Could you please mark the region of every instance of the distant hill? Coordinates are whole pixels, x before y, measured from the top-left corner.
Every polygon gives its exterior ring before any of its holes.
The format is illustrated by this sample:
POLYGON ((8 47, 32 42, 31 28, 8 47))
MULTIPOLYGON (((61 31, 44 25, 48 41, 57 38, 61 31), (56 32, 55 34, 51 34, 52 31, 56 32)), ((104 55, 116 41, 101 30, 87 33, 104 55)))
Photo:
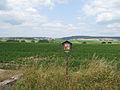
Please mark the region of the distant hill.
POLYGON ((3 39, 25 39, 29 40, 34 39, 51 39, 48 37, 0 37, 1 39, 5 38, 3 39))
MULTIPOLYGON (((112 39, 116 39, 120 41, 120 37, 110 37, 96 36, 68 36, 70 37, 57 38, 56 39, 66 40, 77 39, 102 39, 107 38, 110 39, 108 38, 112 39)), ((36 39, 53 39, 49 37, 0 37, 0 39, 25 39, 29 40, 36 39)))
POLYGON ((96 36, 71 36, 69 37, 64 37, 60 39, 66 40, 77 39, 85 38, 83 39, 98 39, 109 38, 116 39, 120 40, 120 37, 108 37, 96 36))

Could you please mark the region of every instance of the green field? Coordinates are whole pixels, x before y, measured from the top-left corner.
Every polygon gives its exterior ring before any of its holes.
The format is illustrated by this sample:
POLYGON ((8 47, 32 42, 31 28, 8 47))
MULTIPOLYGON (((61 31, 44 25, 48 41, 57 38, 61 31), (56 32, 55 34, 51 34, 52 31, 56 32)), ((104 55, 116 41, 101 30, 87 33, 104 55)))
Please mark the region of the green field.
MULTIPOLYGON (((64 57, 63 50, 62 52, 62 47, 60 43, 45 43, 47 44, 43 43, 0 43, 0 62, 1 62, 17 61, 19 59, 17 58, 26 57, 36 56, 39 57, 48 57, 52 56, 57 57, 64 57)), ((106 45, 98 44, 84 44, 86 45, 80 44, 73 44, 73 46, 71 58, 82 59, 89 59, 93 57, 93 55, 97 55, 96 56, 101 58, 103 57, 110 60, 116 59, 116 60, 120 59, 120 44, 109 44, 111 45, 107 44, 106 45)))
MULTIPOLYGON (((65 62, 65 53, 64 55, 61 43, 0 43, 0 62, 3 63, 12 63, 12 64, 4 66, 5 65, 1 65, 0 68, 10 69, 14 69, 16 67, 16 63, 19 64, 33 64, 35 60, 36 61, 41 61, 39 62, 39 66, 41 66, 48 67, 52 65, 63 66, 65 62)), ((87 59, 88 61, 91 60, 92 58, 96 58, 99 59, 103 58, 107 61, 119 61, 120 59, 120 45, 118 44, 103 44, 105 45, 99 44, 79 44, 73 43, 72 53, 69 58, 69 61, 71 70, 75 71, 78 70, 80 65, 84 64, 86 66, 87 62, 88 64, 87 59)))
POLYGON ((63 52, 62 46, 60 42, 54 43, 23 43, 13 42, 15 43, 7 42, 1 42, 0 45, 0 69, 5 69, 16 70, 22 72, 24 75, 17 83, 13 88, 17 88, 14 90, 119 90, 120 88, 120 44, 108 44, 92 43, 90 42, 89 44, 73 43, 72 53, 69 58, 69 74, 70 75, 66 76, 65 71, 65 55, 63 52))

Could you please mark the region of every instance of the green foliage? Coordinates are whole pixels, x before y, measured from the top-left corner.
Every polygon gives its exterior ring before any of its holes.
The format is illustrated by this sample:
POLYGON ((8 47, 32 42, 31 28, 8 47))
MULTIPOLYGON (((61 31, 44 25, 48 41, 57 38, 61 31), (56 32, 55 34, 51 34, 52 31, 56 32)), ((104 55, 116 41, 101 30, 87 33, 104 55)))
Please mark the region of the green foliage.
POLYGON ((6 40, 6 42, 19 42, 19 40, 6 40))
MULTIPOLYGON (((47 57, 55 56, 57 58, 65 57, 64 56, 62 48, 62 45, 59 43, 8 43, 3 42, 1 43, 0 44, 0 62, 9 62, 11 61, 20 62, 19 58, 29 57, 33 56, 33 57, 37 56, 42 58, 47 57)), ((120 45, 118 44, 104 44, 106 45, 98 44, 73 44, 72 54, 71 55, 70 59, 72 60, 74 58, 78 60, 79 63, 79 60, 86 59, 91 59, 94 54, 100 58, 104 57, 109 60, 113 60, 114 59, 119 60, 120 56, 119 51, 120 53, 120 45)))
POLYGON ((35 43, 35 40, 30 41, 33 43, 35 43))
POLYGON ((106 44, 106 42, 102 42, 102 44, 106 44))
POLYGON ((88 43, 84 41, 83 43, 82 41, 82 44, 86 44, 88 43))
POLYGON ((49 41, 44 39, 45 40, 40 40, 37 42, 42 43, 49 43, 49 41))
POLYGON ((25 40, 21 40, 21 42, 27 42, 25 40))
POLYGON ((112 42, 108 42, 108 44, 112 44, 112 42))
POLYGON ((5 42, 1 42, 3 43, 0 43, 0 68, 7 69, 19 69, 21 66, 24 70, 24 74, 23 78, 19 81, 15 87, 16 89, 14 90, 115 90, 120 89, 120 55, 119 53, 120 49, 120 45, 118 44, 103 44, 105 45, 99 44, 73 44, 72 53, 69 58, 69 75, 66 79, 65 70, 65 56, 62 49, 62 45, 59 43, 19 43, 13 42, 9 43, 5 42))

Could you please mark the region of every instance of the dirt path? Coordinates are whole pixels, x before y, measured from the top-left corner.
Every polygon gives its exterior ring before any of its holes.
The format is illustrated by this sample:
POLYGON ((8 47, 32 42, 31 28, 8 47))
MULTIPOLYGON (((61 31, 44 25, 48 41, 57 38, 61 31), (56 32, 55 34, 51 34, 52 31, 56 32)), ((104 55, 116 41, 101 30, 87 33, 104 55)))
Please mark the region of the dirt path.
POLYGON ((13 70, 6 70, 0 69, 0 90, 11 90, 11 88, 16 82, 16 81, 20 79, 20 77, 24 74, 20 74, 20 72, 13 70))
POLYGON ((7 72, 5 71, 7 70, 0 69, 0 74, 7 72))
POLYGON ((11 77, 20 73, 19 71, 13 70, 8 70, 0 69, 0 82, 1 82, 11 77))

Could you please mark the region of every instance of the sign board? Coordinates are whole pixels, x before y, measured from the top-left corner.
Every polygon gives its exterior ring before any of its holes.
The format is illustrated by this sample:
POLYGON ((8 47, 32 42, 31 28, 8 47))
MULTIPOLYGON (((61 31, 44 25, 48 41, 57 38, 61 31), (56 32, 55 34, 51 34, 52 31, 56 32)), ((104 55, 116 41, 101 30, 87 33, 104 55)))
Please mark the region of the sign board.
POLYGON ((72 43, 68 41, 66 41, 62 43, 64 52, 66 53, 70 53, 72 48, 72 43))
POLYGON ((71 52, 72 48, 72 43, 68 41, 66 41, 62 43, 63 48, 64 52, 66 55, 66 76, 68 76, 68 69, 69 65, 68 62, 68 58, 71 52))
POLYGON ((69 43, 65 43, 64 46, 64 50, 70 50, 70 44, 69 43))

